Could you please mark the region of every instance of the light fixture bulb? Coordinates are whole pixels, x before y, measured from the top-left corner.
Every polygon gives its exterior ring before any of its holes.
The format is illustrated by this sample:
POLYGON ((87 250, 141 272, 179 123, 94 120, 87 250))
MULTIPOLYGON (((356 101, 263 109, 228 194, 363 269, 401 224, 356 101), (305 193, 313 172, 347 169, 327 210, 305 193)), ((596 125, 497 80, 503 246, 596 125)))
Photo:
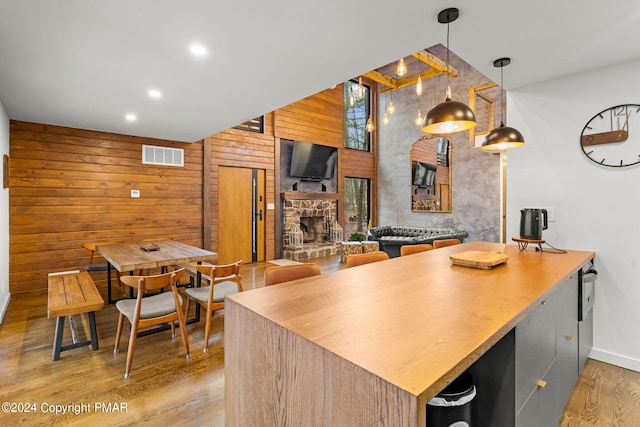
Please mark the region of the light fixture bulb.
POLYGON ((349 103, 350 107, 354 107, 355 103, 355 96, 352 87, 349 87, 349 103))
POLYGON ((416 92, 419 97, 422 94, 423 90, 423 83, 421 77, 421 75, 419 75, 418 78, 416 85, 416 92))
POLYGON ((370 133, 373 132, 374 128, 374 125, 370 114, 369 116, 365 126, 365 130, 370 133))
POLYGON ((388 107, 387 106, 387 111, 389 114, 393 114, 395 111, 395 106, 394 106, 392 101, 390 101, 388 107))
POLYGON ((362 77, 359 77, 359 80, 357 92, 358 99, 363 99, 364 97, 364 89, 362 81, 362 77))
POLYGON ((405 63, 403 58, 400 58, 396 68, 396 74, 399 76, 404 76, 406 73, 407 75, 407 67, 405 63))
POLYGON ((421 126, 424 119, 425 118, 421 115, 421 111, 422 110, 418 109, 418 113, 414 121, 416 126, 421 126))
POLYGON ((386 125, 388 124, 390 120, 389 119, 388 115, 385 111, 383 118, 383 124, 386 125))

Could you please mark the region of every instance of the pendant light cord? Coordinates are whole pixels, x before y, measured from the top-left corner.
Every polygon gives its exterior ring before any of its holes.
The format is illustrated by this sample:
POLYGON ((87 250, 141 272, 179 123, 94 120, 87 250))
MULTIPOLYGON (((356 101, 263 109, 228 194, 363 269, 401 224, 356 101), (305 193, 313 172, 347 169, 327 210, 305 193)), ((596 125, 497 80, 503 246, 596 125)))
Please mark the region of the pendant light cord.
POLYGON ((503 127, 506 120, 506 92, 504 88, 503 81, 503 73, 504 65, 500 67, 501 73, 501 83, 500 85, 502 93, 501 111, 501 124, 503 127))
POLYGON ((447 76, 447 83, 448 87, 450 84, 449 80, 449 76, 450 72, 449 67, 450 60, 449 55, 449 30, 450 24, 451 23, 447 22, 447 66, 446 70, 447 76))

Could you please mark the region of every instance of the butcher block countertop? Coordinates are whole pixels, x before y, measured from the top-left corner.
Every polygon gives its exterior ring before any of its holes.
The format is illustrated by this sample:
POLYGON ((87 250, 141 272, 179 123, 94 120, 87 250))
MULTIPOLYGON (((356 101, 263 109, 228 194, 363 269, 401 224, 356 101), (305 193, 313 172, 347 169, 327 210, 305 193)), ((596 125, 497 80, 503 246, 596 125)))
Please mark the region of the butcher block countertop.
POLYGON ((391 424, 425 425, 425 403, 488 350, 554 290, 555 285, 574 274, 594 256, 593 252, 571 250, 564 254, 537 252, 532 247, 521 253, 517 246, 483 242, 471 242, 338 271, 334 273, 241 293, 227 298, 225 314, 226 425, 281 422, 325 417, 326 423, 316 421, 313 425, 349 425, 351 413, 356 426, 367 413, 376 425, 384 418, 391 424), (508 256, 508 262, 487 270, 451 264, 450 256, 467 251, 498 251, 508 256))

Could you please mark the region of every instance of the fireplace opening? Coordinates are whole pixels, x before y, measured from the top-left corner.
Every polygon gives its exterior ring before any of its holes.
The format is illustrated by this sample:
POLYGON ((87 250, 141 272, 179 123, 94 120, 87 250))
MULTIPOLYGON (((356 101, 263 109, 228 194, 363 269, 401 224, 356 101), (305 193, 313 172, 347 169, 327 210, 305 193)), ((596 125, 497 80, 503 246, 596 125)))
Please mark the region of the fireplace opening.
POLYGON ((311 217, 300 217, 300 228, 303 234, 303 243, 323 243, 325 240, 324 225, 325 221, 324 217, 320 216, 315 216, 311 217))

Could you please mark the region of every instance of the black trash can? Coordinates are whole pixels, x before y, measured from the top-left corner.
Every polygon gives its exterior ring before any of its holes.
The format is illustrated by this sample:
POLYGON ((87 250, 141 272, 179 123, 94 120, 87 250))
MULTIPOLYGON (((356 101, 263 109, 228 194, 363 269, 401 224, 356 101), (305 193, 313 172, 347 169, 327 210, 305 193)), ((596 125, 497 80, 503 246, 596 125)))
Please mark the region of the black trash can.
POLYGON ((471 373, 465 371, 442 391, 437 395, 427 402, 427 427, 467 427, 471 426, 471 401, 475 398, 476 392, 471 373))

